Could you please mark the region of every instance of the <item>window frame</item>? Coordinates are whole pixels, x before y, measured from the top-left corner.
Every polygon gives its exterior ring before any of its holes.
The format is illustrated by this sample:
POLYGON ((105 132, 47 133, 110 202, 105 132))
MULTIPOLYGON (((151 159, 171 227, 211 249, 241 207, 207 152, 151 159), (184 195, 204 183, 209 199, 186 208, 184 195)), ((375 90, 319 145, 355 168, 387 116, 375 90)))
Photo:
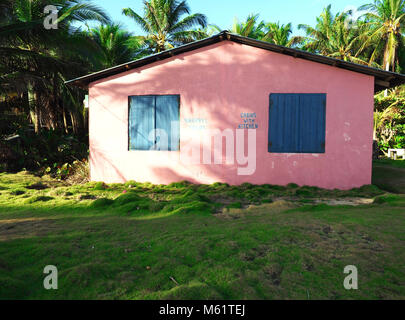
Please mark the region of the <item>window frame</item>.
POLYGON ((275 154, 326 154, 326 141, 327 121, 326 117, 327 111, 327 106, 328 102, 327 93, 323 92, 313 92, 311 93, 269 93, 268 118, 268 134, 267 141, 268 145, 267 150, 268 148, 268 153, 275 154), (271 151, 272 146, 271 135, 271 121, 272 95, 298 95, 296 96, 303 95, 316 95, 323 96, 324 100, 322 104, 323 110, 323 117, 324 130, 322 134, 323 141, 321 145, 322 151, 301 151, 297 150, 291 151, 271 151))
MULTIPOLYGON (((140 95, 129 95, 128 97, 127 120, 127 151, 131 152, 154 151, 172 152, 176 152, 180 151, 181 143, 181 136, 180 132, 181 132, 180 124, 181 114, 180 116, 181 106, 181 95, 179 94, 144 94, 140 95), (151 149, 147 150, 141 149, 131 149, 131 135, 130 124, 131 104, 131 98, 134 97, 155 97, 154 110, 155 108, 154 117, 155 126, 154 130, 156 130, 156 97, 160 97, 162 96, 174 96, 178 97, 179 130, 178 150, 165 150, 151 149)), ((155 141, 154 146, 156 146, 156 138, 155 136, 155 141)))

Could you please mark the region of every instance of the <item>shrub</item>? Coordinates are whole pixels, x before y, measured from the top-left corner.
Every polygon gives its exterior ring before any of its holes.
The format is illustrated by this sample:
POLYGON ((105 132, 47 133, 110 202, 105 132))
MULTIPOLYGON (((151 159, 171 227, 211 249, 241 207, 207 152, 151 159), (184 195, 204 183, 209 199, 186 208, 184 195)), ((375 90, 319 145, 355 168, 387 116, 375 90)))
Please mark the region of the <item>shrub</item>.
POLYGON ((77 184, 83 184, 89 182, 90 176, 89 164, 87 160, 83 159, 82 161, 77 160, 73 162, 70 166, 70 169, 66 177, 66 182, 67 182, 72 185, 77 184))
POLYGON ((66 163, 70 163, 78 159, 83 159, 88 157, 88 146, 87 137, 78 137, 71 135, 66 135, 63 131, 43 130, 37 134, 25 128, 16 131, 17 138, 9 141, 1 141, 2 149, 6 150, 3 156, 6 158, 0 162, 6 162, 8 171, 14 172, 21 171, 24 167, 28 170, 44 170, 48 167, 51 171, 50 173, 55 173, 59 167, 66 163))

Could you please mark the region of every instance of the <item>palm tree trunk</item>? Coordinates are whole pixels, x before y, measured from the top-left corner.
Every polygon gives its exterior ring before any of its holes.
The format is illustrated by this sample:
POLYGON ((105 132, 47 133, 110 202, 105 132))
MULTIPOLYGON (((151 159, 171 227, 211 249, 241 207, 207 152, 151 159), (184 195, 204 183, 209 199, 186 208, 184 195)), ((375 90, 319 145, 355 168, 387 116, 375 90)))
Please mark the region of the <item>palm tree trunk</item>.
POLYGON ((75 134, 77 134, 78 130, 77 129, 77 125, 76 120, 73 114, 74 113, 70 113, 71 121, 72 125, 72 129, 75 134))
MULTIPOLYGON (((388 61, 386 61, 386 63, 385 70, 388 71, 389 71, 390 67, 390 65, 388 61)), ((388 95, 388 89, 385 89, 384 93, 384 97, 387 97, 388 95)))
POLYGON ((36 94, 31 83, 29 83, 27 87, 28 89, 28 99, 30 114, 31 119, 34 125, 34 129, 35 133, 39 133, 40 129, 40 121, 39 108, 36 97, 36 94))
POLYGON ((64 130, 67 135, 68 133, 68 128, 65 109, 63 106, 62 110, 62 114, 63 120, 64 130))

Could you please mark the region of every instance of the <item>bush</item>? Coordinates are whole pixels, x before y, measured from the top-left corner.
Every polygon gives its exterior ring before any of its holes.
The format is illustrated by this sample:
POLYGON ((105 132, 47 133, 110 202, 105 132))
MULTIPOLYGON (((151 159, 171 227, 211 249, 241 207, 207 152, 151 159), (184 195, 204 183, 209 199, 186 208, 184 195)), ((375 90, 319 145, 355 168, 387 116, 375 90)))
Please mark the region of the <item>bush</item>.
MULTIPOLYGON (((32 171, 49 169, 49 174, 57 173, 58 169, 62 169, 62 166, 67 163, 71 163, 79 159, 86 159, 88 156, 88 146, 87 137, 79 138, 72 135, 66 135, 63 131, 44 130, 37 134, 30 129, 19 129, 16 133, 16 138, 9 141, 0 140, 0 163, 6 164, 4 169, 11 172, 16 172, 24 169, 32 171)), ((61 170, 58 174, 65 177, 68 173, 61 170)), ((68 169, 66 165, 64 169, 68 169)))
POLYGON ((89 182, 90 176, 90 172, 89 165, 88 161, 84 160, 82 161, 74 161, 72 165, 70 165, 70 171, 69 171, 67 176, 66 177, 66 181, 70 184, 74 185, 75 184, 83 184, 89 182))
POLYGON ((392 148, 397 149, 401 149, 405 148, 405 86, 401 86, 389 91, 389 95, 385 96, 383 92, 379 93, 375 97, 374 129, 377 137, 379 150, 381 150, 386 156, 388 149, 392 148))

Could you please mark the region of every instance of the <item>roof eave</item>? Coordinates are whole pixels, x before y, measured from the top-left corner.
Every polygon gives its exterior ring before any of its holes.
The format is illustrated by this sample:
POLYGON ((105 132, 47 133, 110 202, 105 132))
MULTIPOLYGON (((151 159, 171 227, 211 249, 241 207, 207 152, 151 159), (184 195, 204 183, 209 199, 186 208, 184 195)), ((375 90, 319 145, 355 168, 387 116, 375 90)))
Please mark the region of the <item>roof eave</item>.
POLYGON ((94 73, 64 82, 64 83, 86 88, 91 83, 102 79, 111 76, 121 73, 159 61, 167 59, 177 55, 197 49, 226 40, 259 48, 291 56, 295 58, 299 58, 340 68, 368 75, 375 77, 375 92, 394 87, 405 83, 405 75, 395 73, 357 64, 300 50, 276 45, 270 43, 249 38, 234 34, 227 31, 224 31, 211 37, 178 47, 156 54, 94 73))

